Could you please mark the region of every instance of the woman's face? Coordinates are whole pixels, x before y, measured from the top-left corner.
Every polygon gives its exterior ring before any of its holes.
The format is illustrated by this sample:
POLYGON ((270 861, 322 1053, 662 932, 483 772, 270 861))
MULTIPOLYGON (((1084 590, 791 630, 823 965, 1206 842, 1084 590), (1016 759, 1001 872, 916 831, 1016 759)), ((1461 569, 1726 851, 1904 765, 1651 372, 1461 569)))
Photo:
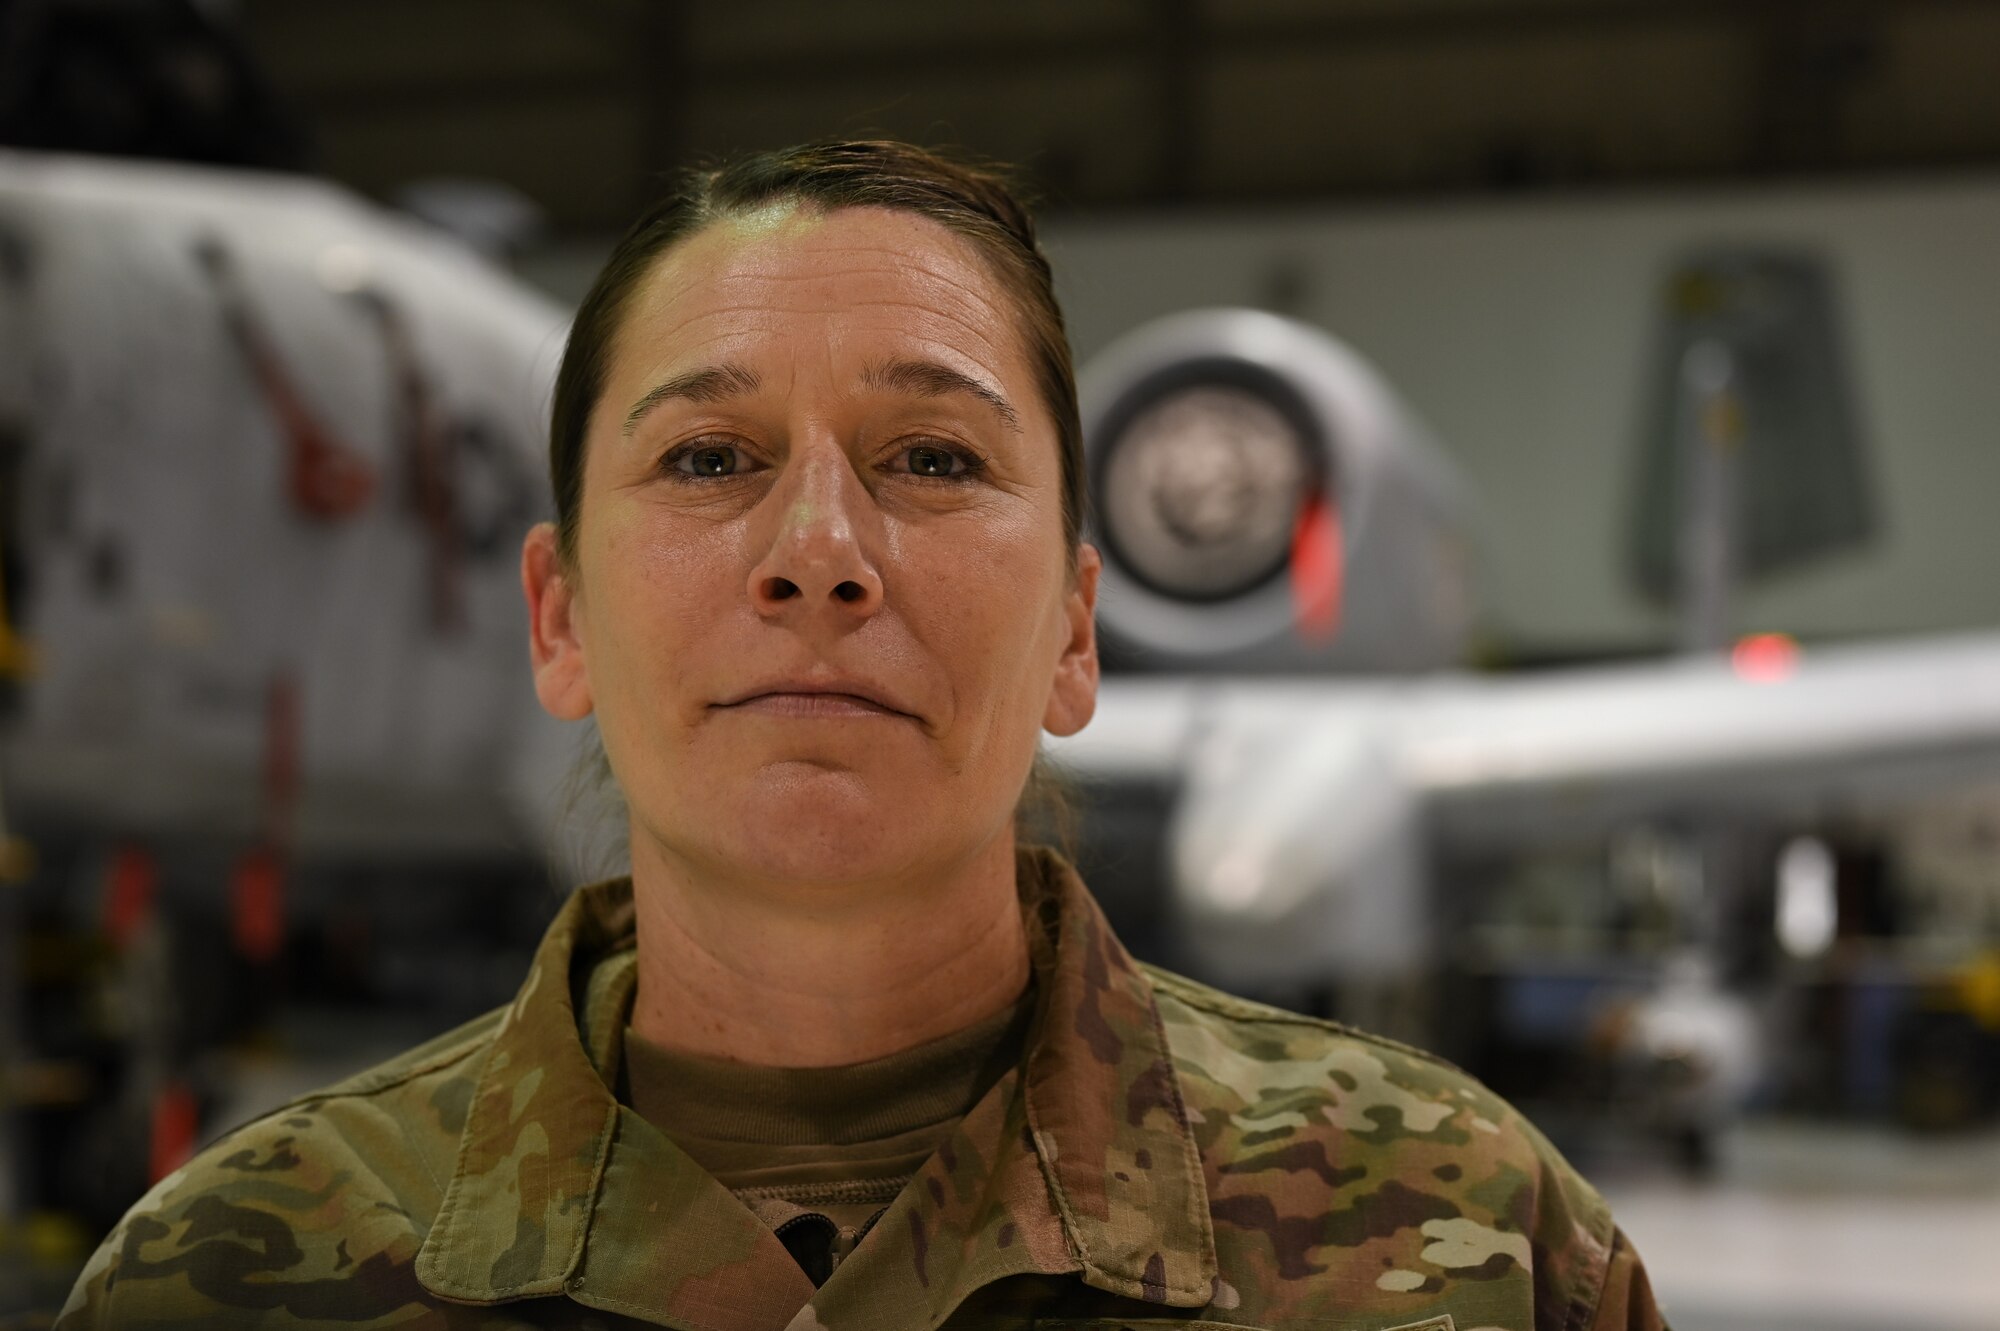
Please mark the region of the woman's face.
POLYGON ((831 884, 951 871, 1005 834, 1043 729, 1069 735, 1090 719, 1098 676, 1092 625, 1098 556, 1088 547, 1066 560, 1057 435, 1036 388, 1014 306, 968 244, 928 218, 876 208, 819 212, 785 206, 714 224, 670 250, 632 295, 589 426, 575 563, 565 569, 546 524, 530 535, 524 557, 538 691, 547 709, 571 720, 594 712, 633 821, 634 861, 656 853, 695 872, 779 882, 831 884))

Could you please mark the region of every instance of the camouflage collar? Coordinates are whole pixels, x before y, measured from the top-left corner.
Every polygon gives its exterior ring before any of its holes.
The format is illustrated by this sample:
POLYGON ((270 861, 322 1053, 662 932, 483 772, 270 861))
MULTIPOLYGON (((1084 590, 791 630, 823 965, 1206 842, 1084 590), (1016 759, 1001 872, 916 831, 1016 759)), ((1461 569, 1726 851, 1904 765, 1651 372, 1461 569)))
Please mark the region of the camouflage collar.
POLYGON ((1047 885, 1037 897, 1055 940, 1043 1007, 1029 1041, 1024 1101, 1040 1161, 1086 1283, 1122 1295, 1177 1307, 1202 1307, 1210 1298, 1216 1263, 1203 1172, 1150 983, 1124 948, 1074 870, 1052 851, 1036 847, 1021 856, 1023 878, 1047 885))
POLYGON ((633 913, 629 880, 616 880, 575 890, 545 933, 525 981, 503 1016, 474 1089, 450 1182, 415 1264, 418 1281, 441 1298, 473 1304, 561 1292, 578 1263, 620 1108, 581 1041, 570 977, 592 956, 630 945, 633 913))
POLYGON ((884 1280, 906 1283, 910 1326, 939 1320, 978 1286, 1018 1272, 1074 1273, 1090 1286, 1169 1307, 1200 1307, 1208 1301, 1217 1264, 1200 1164, 1148 980, 1117 940, 1076 873, 1054 853, 1034 848, 1019 857, 1023 896, 1054 945, 1037 948, 1040 1004, 1021 1073, 1004 1076, 883 1219, 879 1233, 817 1293, 763 1223, 613 1094, 618 1044, 635 988, 631 886, 628 878, 578 888, 549 927, 525 982, 498 1027, 467 1114, 453 1175, 415 1266, 420 1283, 441 1299, 482 1304, 563 1292, 586 1304, 667 1323, 727 1330, 778 1325, 808 1301, 827 1308, 865 1278, 880 1327, 884 1280))

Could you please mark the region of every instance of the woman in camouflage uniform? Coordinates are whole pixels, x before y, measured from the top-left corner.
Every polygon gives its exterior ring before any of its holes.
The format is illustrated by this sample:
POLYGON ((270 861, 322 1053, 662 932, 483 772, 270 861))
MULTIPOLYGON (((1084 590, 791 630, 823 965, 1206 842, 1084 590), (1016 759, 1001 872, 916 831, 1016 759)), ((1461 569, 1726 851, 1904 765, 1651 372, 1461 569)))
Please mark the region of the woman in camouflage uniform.
POLYGON ((903 145, 854 142, 769 154, 695 176, 626 235, 579 311, 557 386, 551 452, 558 518, 529 534, 522 559, 538 694, 558 717, 595 717, 630 814, 631 876, 576 890, 551 927, 513 1004, 233 1132, 141 1199, 83 1272, 60 1326, 677 1327, 692 1331, 1184 1326, 1282 1331, 1548 1331, 1661 1326, 1640 1264, 1598 1197, 1518 1114, 1457 1070, 1410 1048, 1222 994, 1132 960, 1062 859, 1015 845, 1015 812, 1042 733, 1073 734, 1094 708, 1096 551, 1079 541, 1084 485, 1070 352, 1030 217, 996 177, 903 145))

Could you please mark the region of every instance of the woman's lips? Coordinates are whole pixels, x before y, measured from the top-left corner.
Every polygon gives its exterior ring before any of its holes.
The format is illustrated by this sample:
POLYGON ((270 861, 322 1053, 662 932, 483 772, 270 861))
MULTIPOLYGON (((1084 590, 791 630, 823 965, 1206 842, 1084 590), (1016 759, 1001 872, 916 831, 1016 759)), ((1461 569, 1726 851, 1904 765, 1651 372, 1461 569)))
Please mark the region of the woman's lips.
POLYGON ((829 719, 863 717, 910 719, 906 714, 853 694, 833 692, 772 692, 757 695, 726 706, 726 710, 747 711, 799 719, 829 719))

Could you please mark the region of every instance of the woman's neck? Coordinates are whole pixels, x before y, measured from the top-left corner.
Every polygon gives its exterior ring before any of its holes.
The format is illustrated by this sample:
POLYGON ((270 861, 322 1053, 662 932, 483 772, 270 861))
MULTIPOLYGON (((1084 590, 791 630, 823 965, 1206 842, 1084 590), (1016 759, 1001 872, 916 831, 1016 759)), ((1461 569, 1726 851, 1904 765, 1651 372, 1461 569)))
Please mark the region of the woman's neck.
POLYGON ((676 1051, 770 1066, 837 1066, 879 1058, 963 1029, 1015 1003, 1028 983, 1031 965, 1016 890, 1013 836, 1009 832, 940 880, 871 890, 831 889, 820 903, 708 881, 637 835, 632 845, 639 977, 631 1024, 639 1038, 676 1051))

